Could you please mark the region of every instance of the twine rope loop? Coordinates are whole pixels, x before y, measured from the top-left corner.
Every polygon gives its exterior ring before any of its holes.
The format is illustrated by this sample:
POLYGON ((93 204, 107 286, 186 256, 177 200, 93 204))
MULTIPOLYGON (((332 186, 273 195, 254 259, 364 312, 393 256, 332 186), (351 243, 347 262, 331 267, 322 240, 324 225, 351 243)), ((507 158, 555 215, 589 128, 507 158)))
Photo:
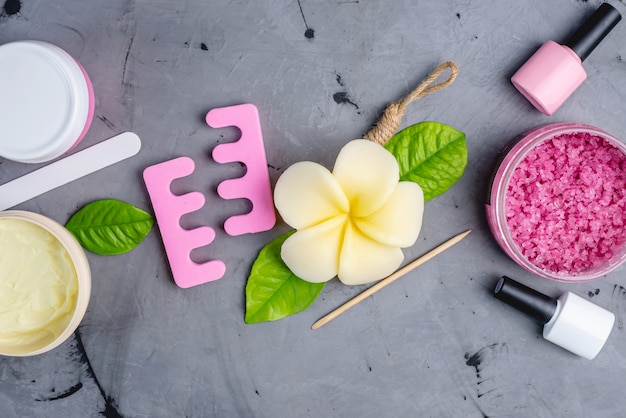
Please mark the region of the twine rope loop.
POLYGON ((445 88, 451 84, 455 79, 458 73, 458 67, 454 62, 448 61, 440 65, 425 79, 419 85, 419 86, 402 99, 389 104, 385 111, 378 122, 364 137, 383 146, 395 134, 400 126, 402 118, 406 111, 406 107, 414 101, 429 94, 445 88), (448 69, 450 69, 450 74, 446 80, 437 84, 431 85, 448 69))

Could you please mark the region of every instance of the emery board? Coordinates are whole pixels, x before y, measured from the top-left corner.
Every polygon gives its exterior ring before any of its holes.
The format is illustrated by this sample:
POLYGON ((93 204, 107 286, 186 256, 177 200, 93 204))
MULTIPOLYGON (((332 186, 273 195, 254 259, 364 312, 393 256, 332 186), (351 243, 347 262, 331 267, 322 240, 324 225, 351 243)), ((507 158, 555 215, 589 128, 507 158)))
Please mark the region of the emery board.
POLYGON ((141 140, 135 133, 125 132, 61 159, 0 186, 0 211, 10 208, 49 191, 137 154, 141 147, 141 140))

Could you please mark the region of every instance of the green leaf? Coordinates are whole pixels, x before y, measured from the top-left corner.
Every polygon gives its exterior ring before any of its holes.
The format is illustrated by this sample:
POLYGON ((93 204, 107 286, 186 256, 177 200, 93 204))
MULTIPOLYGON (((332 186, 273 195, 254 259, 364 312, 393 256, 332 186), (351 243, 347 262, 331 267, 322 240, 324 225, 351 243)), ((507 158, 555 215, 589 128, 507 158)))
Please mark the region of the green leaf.
POLYGON ((150 231, 154 222, 152 216, 146 212, 128 203, 112 199, 106 199, 93 202, 85 206, 73 215, 65 226, 87 250, 102 255, 110 255, 126 253, 136 247, 150 231))
POLYGON ((441 194, 450 188, 462 175, 467 164, 467 151, 465 134, 449 126, 435 122, 423 122, 408 127, 395 135, 386 143, 385 148, 395 156, 400 166, 400 179, 404 181, 412 181, 418 183, 424 192, 424 199, 427 201, 441 194))
POLYGON ((246 307, 245 322, 249 324, 268 321, 274 321, 305 310, 317 297, 326 283, 311 283, 303 280, 294 275, 284 263, 280 255, 280 250, 283 242, 295 231, 291 231, 274 239, 262 249, 252 267, 250 276, 246 286, 246 307))

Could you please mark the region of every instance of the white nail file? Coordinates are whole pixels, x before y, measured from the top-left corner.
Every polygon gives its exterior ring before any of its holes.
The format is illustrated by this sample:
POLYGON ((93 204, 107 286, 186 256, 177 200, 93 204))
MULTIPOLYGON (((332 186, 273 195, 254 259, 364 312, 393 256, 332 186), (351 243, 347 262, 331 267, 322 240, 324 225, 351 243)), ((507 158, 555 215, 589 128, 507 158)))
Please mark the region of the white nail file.
POLYGON ((0 186, 0 211, 7 209, 56 188, 137 154, 141 147, 141 140, 135 133, 129 132, 123 133, 59 160, 0 186))

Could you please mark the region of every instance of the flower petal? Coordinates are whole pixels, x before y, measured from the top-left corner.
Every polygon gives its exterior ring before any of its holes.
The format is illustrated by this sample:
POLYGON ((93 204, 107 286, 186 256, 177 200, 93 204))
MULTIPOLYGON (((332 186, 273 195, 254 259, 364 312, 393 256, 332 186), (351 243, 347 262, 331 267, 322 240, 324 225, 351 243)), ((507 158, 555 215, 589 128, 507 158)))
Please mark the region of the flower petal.
POLYGON ((343 231, 347 222, 347 215, 340 215, 314 226, 298 231, 289 237, 283 244, 281 248, 281 257, 285 263, 294 274, 304 280, 315 283, 328 281, 337 275, 339 264, 339 252, 341 247, 343 231))
POLYGON ((360 217, 369 215, 382 207, 384 203, 390 196, 399 180, 399 168, 395 157, 380 145, 364 139, 358 139, 350 142, 342 148, 338 156, 333 170, 333 174, 341 186, 350 203, 350 210, 353 216, 360 217))
POLYGON ((281 175, 276 184, 274 192, 274 201, 276 208, 286 223, 296 229, 303 229, 320 223, 349 210, 349 203, 339 184, 326 168, 314 162, 305 161, 293 164, 281 175))
POLYGON ((416 182, 399 182, 392 194, 381 209, 369 216, 360 218, 354 218, 353 220, 357 228, 367 236, 383 244, 396 247, 408 247, 414 244, 417 239, 421 228, 424 210, 424 196, 421 188, 416 182))
POLYGON ((403 260, 404 256, 401 249, 381 244, 369 238, 363 234, 351 223, 347 223, 339 264, 338 278, 345 284, 350 285, 355 285, 367 283, 381 279, 391 274, 399 267, 403 260))

